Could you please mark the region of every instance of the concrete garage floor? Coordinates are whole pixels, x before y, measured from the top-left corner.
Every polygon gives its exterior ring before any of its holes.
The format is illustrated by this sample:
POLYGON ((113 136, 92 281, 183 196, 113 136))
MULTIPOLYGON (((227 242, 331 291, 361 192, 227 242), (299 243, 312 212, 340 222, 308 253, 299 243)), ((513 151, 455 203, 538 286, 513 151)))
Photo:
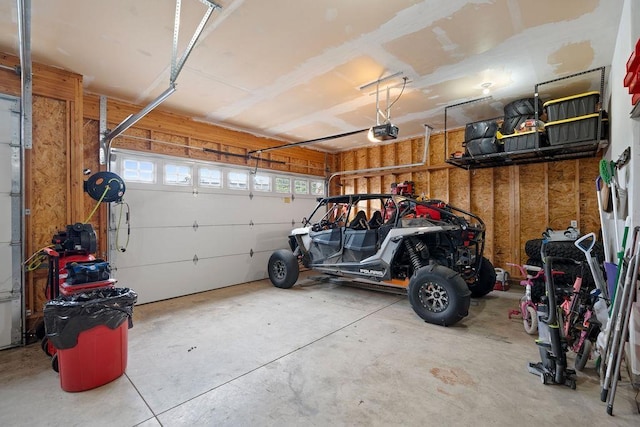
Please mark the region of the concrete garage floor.
POLYGON ((519 287, 508 292, 494 292, 484 299, 472 301, 470 316, 458 325, 447 328, 424 323, 414 313, 405 297, 311 280, 309 271, 290 291, 274 288, 265 280, 152 304, 134 307, 134 327, 129 332, 129 360, 126 374, 113 382, 93 390, 77 393, 64 392, 38 344, 0 352, 0 425, 164 426, 201 425, 319 425, 462 425, 558 425, 639 426, 635 392, 625 378, 619 385, 612 418, 606 414, 606 405, 599 400, 599 381, 591 361, 579 376, 577 391, 563 386, 543 386, 538 377, 527 372, 527 362, 540 360, 534 338, 524 332, 520 319, 508 320, 508 310, 516 307, 522 291, 519 287))

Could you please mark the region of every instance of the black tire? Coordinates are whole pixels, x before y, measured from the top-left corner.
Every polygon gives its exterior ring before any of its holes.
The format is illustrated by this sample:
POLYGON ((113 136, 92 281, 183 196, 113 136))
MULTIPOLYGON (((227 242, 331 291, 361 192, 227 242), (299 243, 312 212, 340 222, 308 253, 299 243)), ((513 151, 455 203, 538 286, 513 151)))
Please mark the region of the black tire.
POLYGON ((487 258, 483 257, 475 283, 468 286, 471 293, 471 297, 476 298, 484 296, 493 290, 496 282, 496 276, 495 269, 491 262, 487 258))
MULTIPOLYGON (((572 286, 575 280, 576 275, 580 273, 581 269, 580 265, 556 262, 551 266, 554 271, 562 272, 565 274, 554 275, 553 281, 556 286, 572 286)), ((544 280, 535 280, 532 289, 532 299, 535 303, 539 302, 539 297, 545 293, 545 289, 544 280)), ((533 259, 529 258, 526 263, 528 265, 544 268, 542 261, 538 259, 533 259)), ((590 273, 587 274, 589 277, 590 273)))
POLYGON ((408 288, 408 296, 412 307, 418 316, 429 323, 445 326, 453 325, 467 316, 470 303, 470 291, 459 273, 441 265, 433 264, 418 269, 411 278, 408 288))
POLYGON ((46 335, 44 321, 39 321, 35 328, 35 335, 38 340, 42 340, 46 335))
POLYGON ((491 137, 489 138, 478 138, 466 141, 465 141, 464 145, 466 150, 466 154, 475 156, 478 155, 494 153, 498 151, 498 146, 495 137, 491 137))
POLYGON ((481 121, 467 124, 465 130, 465 141, 475 140, 481 138, 493 138, 496 134, 498 127, 496 120, 488 120, 486 121, 481 121))
POLYGON ((270 280, 275 287, 287 289, 292 287, 298 279, 299 273, 299 268, 297 259, 290 250, 281 249, 274 252, 269 259, 268 264, 268 272, 270 280))
POLYGON ((579 249, 575 245, 573 241, 554 241, 546 243, 545 248, 545 254, 548 256, 552 256, 562 258, 566 258, 578 261, 586 260, 584 253, 579 249))
MULTIPOLYGON (((511 117, 524 116, 528 115, 533 116, 535 113, 535 98, 522 98, 514 101, 504 106, 504 117, 511 117)), ((539 117, 543 112, 543 104, 542 100, 538 97, 538 111, 539 117)))
POLYGON ((525 242, 525 252, 527 256, 531 259, 540 260, 541 258, 541 252, 542 239, 532 239, 525 242))
POLYGON ((49 344, 48 346, 49 341, 47 337, 46 336, 42 338, 41 343, 41 348, 46 355, 50 357, 52 356, 51 352, 49 350, 49 344))
MULTIPOLYGON (((548 256, 561 257, 572 259, 578 261, 583 261, 586 259, 584 253, 576 247, 573 241, 553 241, 547 243, 545 247, 545 254, 548 256)), ((525 252, 528 258, 541 260, 541 252, 542 239, 530 239, 525 244, 525 252)), ((592 254, 600 261, 604 261, 604 250, 602 242, 596 242, 592 250, 592 254)))
POLYGON ((590 357, 592 346, 591 340, 585 339, 582 344, 577 354, 574 362, 574 366, 576 371, 582 371, 585 367, 590 357))
POLYGON ((59 371, 58 354, 57 353, 52 356, 51 363, 52 368, 57 374, 59 371))
POLYGON ((518 129, 522 123, 529 119, 533 119, 533 115, 524 115, 526 116, 505 117, 501 127, 500 132, 504 135, 510 135, 514 133, 516 129, 518 129))
MULTIPOLYGON (((503 135, 512 135, 517 128, 528 119, 535 119, 535 113, 534 107, 535 103, 535 98, 525 98, 516 100, 504 106, 504 120, 500 130, 503 135)), ((539 119, 543 112, 543 102, 538 98, 538 113, 539 119)))

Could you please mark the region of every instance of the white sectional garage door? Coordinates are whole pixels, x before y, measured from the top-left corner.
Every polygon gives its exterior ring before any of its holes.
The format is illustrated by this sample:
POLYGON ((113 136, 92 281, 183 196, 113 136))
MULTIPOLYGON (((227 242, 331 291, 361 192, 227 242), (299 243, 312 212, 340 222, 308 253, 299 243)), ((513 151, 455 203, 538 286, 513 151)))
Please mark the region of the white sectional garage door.
POLYGON ((0 349, 20 345, 22 341, 22 314, 23 310, 22 295, 21 262, 22 255, 21 234, 21 166, 20 131, 20 104, 18 98, 0 95, 0 349))
POLYGON ((111 170, 122 177, 126 185, 124 200, 130 207, 130 234, 127 246, 126 206, 114 203, 111 207, 110 258, 119 286, 133 288, 138 294, 138 303, 145 303, 266 278, 268 258, 275 249, 288 247, 288 234, 316 205, 316 197, 324 195, 324 181, 315 177, 283 174, 165 156, 158 156, 115 149, 111 157, 111 170))

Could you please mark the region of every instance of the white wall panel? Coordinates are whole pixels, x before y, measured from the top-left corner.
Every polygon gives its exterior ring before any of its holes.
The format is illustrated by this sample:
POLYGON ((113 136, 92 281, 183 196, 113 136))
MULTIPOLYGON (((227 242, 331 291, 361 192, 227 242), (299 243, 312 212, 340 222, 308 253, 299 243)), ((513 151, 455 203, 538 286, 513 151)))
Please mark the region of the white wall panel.
POLYGON ((21 205, 21 179, 20 132, 19 99, 0 95, 0 102, 0 349, 20 345, 23 340, 23 309, 21 268, 22 256, 22 239, 20 223, 21 205))
MULTIPOLYGON (((0 194, 0 244, 7 245, 11 242, 11 199, 8 192, 1 191, 0 194)), ((0 261, 0 271, 11 271, 11 269, 5 270, 5 263, 9 263, 11 261, 11 257, 0 261)))
MULTIPOLYGON (((140 304, 261 279, 267 277, 267 261, 273 250, 288 247, 288 235, 293 227, 292 220, 299 226, 302 218, 310 213, 316 204, 314 197, 249 190, 215 189, 198 185, 176 186, 163 184, 163 162, 191 166, 197 182, 197 167, 201 165, 223 170, 225 183, 227 170, 243 170, 223 165, 119 150, 113 171, 120 174, 119 163, 125 158, 158 162, 156 183, 126 182, 127 190, 124 198, 131 208, 131 227, 130 242, 125 253, 114 250, 115 238, 112 230, 110 259, 120 286, 130 287, 138 292, 140 304)), ((112 229, 117 221, 120 206, 112 205, 112 229)), ((127 229, 120 229, 119 245, 123 244, 127 229)), ((274 176, 287 174, 268 173, 274 176)))

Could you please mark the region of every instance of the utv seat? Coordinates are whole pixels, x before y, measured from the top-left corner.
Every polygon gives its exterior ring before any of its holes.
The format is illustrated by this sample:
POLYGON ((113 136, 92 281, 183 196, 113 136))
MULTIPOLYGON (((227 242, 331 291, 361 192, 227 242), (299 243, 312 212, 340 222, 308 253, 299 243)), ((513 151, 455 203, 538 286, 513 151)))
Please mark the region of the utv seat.
POLYGON ((361 210, 357 212, 357 213, 353 220, 349 223, 348 228, 355 230, 365 230, 369 228, 365 212, 361 210))
POLYGON ((370 230, 371 229, 376 229, 380 227, 383 223, 383 220, 382 215, 380 211, 375 211, 372 216, 368 224, 370 230))

